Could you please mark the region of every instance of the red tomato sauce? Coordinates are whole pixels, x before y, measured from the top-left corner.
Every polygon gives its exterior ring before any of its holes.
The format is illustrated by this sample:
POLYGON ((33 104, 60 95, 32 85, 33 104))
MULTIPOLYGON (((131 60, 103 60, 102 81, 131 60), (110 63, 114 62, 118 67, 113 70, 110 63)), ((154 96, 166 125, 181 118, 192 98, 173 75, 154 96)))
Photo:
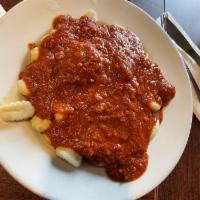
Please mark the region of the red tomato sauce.
POLYGON ((175 94, 175 87, 168 82, 162 74, 158 66, 148 59, 139 38, 133 33, 129 31, 113 25, 105 25, 97 23, 93 18, 84 16, 79 19, 75 19, 68 15, 66 16, 62 15, 54 19, 53 26, 56 31, 44 39, 39 45, 39 59, 30 64, 20 73, 19 78, 25 81, 30 91, 30 95, 26 98, 34 105, 36 111, 36 115, 44 119, 48 118, 52 121, 51 126, 46 132, 55 148, 60 146, 69 147, 73 149, 84 157, 88 162, 98 166, 104 166, 109 177, 113 180, 123 182, 132 181, 139 177, 145 172, 148 162, 147 150, 153 126, 157 120, 162 121, 162 108, 168 104, 175 94), (153 111, 149 108, 149 103, 154 100, 161 105, 161 110, 157 112, 153 111), (54 113, 63 113, 64 119, 58 122, 54 118, 54 113))

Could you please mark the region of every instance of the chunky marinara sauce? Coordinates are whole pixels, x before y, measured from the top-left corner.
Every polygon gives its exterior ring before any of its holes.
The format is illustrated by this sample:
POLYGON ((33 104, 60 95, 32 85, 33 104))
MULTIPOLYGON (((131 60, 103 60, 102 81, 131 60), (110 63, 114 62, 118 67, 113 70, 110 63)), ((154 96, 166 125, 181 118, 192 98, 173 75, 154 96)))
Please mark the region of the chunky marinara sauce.
POLYGON ((147 167, 148 161, 147 149, 153 127, 158 119, 161 123, 162 117, 162 108, 159 112, 152 111, 149 107, 150 101, 155 101, 163 107, 175 96, 175 89, 163 76, 158 66, 149 60, 139 39, 135 34, 129 31, 113 25, 98 24, 93 18, 84 16, 79 19, 75 19, 68 15, 66 16, 62 15, 54 19, 53 26, 56 31, 44 39, 39 45, 39 59, 28 65, 21 73, 19 77, 25 81, 31 93, 27 98, 34 106, 36 111, 36 115, 44 119, 52 119, 51 125, 47 132, 52 144, 55 148, 60 146, 69 147, 73 149, 84 157, 88 162, 98 166, 104 166, 109 177, 113 180, 123 182, 131 181, 142 175, 147 167), (63 113, 64 119, 58 121, 53 118, 56 113, 63 113))

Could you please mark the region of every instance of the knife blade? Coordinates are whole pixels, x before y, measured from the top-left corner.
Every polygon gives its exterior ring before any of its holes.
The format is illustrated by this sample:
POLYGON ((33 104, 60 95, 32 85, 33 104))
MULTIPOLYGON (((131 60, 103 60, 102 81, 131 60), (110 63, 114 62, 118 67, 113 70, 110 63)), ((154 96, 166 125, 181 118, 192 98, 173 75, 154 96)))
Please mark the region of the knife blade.
POLYGON ((169 12, 167 12, 167 16, 165 20, 166 26, 166 30, 167 32, 174 41, 183 49, 196 61, 199 66, 200 64, 200 50, 190 38, 188 35, 179 24, 173 17, 169 12))

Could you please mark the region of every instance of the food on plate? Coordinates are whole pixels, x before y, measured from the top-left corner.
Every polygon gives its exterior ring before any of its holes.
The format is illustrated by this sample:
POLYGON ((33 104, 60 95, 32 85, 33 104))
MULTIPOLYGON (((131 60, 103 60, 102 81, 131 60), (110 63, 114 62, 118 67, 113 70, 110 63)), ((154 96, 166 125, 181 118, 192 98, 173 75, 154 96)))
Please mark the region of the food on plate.
POLYGON ((34 129, 38 132, 43 132, 47 130, 50 126, 51 124, 51 120, 47 119, 41 119, 40 117, 36 116, 34 116, 31 120, 31 124, 33 128, 34 129))
POLYGON ((154 111, 159 111, 161 109, 161 105, 159 104, 155 101, 151 101, 149 104, 150 109, 152 109, 154 111))
POLYGON ((152 129, 150 139, 152 140, 155 136, 158 131, 160 124, 159 120, 157 120, 154 125, 152 129))
POLYGON ((82 160, 82 156, 71 148, 65 147, 57 147, 56 150, 56 155, 65 160, 73 166, 76 167, 80 167, 82 160))
POLYGON ((96 21, 97 19, 97 14, 95 10, 92 10, 90 9, 86 11, 84 15, 89 17, 93 17, 96 21))
POLYGON ((30 58, 31 62, 36 61, 38 59, 39 55, 39 48, 37 47, 35 47, 31 49, 30 52, 30 58))
POLYGON ((9 121, 7 122, 26 120, 30 118, 34 115, 35 110, 31 103, 28 101, 16 101, 18 102, 2 103, 0 106, 0 117, 5 121, 9 121))
POLYGON ((46 143, 51 145, 51 142, 48 136, 44 133, 42 135, 43 139, 47 142, 46 143))
POLYGON ((44 134, 45 140, 54 147, 57 155, 75 167, 79 167, 83 159, 92 164, 105 167, 108 176, 113 180, 123 182, 135 180, 145 172, 148 164, 147 148, 150 141, 155 135, 162 120, 163 109, 175 95, 175 87, 165 79, 158 66, 149 59, 139 38, 132 32, 118 26, 102 24, 96 21, 96 13, 89 11, 78 20, 69 15, 60 15, 53 20, 53 29, 39 42, 30 45, 31 62, 22 71, 19 76, 18 87, 19 92, 25 97, 27 101, 23 101, 21 106, 8 104, 9 109, 2 109, 2 118, 9 121, 27 119, 32 117, 31 122, 33 129, 44 134), (20 110, 14 110, 19 106, 20 110), (23 114, 20 119, 19 113, 23 114))
POLYGON ((18 92, 23 95, 26 96, 30 94, 30 92, 26 85, 26 83, 22 80, 18 80, 17 84, 18 92))

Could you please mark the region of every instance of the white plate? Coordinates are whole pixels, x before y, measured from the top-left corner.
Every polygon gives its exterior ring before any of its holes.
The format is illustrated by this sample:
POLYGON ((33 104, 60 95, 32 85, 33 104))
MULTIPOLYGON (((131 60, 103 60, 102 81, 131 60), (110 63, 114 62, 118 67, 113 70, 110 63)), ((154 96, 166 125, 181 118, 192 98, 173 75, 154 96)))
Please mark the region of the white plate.
POLYGON ((158 134, 150 145, 148 150, 149 156, 149 163, 148 168, 144 175, 136 181, 124 184, 113 182, 106 177, 103 169, 98 168, 84 164, 80 169, 74 169, 61 160, 55 157, 53 150, 46 146, 40 138, 40 134, 33 132, 28 122, 8 124, 1 123, 0 128, 0 159, 2 164, 9 173, 19 182, 32 191, 40 195, 51 199, 88 200, 129 200, 138 198, 150 191, 165 179, 176 165, 184 149, 189 135, 191 123, 192 115, 191 90, 186 72, 176 51, 169 39, 149 16, 141 10, 135 6, 122 0, 32 0, 28 0, 21 3, 8 12, 0 21, 0 96, 16 95, 16 84, 17 76, 22 67, 27 50, 27 43, 35 41, 48 30, 51 24, 53 17, 60 14, 69 13, 76 17, 80 17, 87 9, 95 9, 100 20, 114 24, 119 24, 136 33, 141 39, 152 60, 159 64, 164 74, 176 87, 177 92, 176 96, 165 110, 164 115, 164 119, 158 134))

